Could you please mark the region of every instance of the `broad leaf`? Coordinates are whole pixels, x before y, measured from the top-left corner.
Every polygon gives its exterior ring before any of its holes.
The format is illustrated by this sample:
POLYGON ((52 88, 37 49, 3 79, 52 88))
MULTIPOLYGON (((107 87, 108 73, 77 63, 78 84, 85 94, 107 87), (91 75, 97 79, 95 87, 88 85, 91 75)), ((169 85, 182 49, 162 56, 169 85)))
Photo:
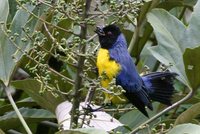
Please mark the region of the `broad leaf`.
MULTIPOLYGON (((7 33, 7 29, 5 25, 1 25, 0 34, 0 66, 0 80, 2 80, 6 86, 8 85, 10 81, 10 77, 11 77, 16 67, 18 62, 22 55, 21 51, 18 49, 22 49, 22 50, 27 47, 27 43, 23 42, 21 39, 23 38, 22 33, 22 28, 26 23, 29 17, 29 14, 25 11, 21 9, 21 10, 18 11, 13 19, 10 29, 11 33, 7 33), (25 48, 20 48, 23 46, 25 48)), ((1 1, 0 2, 0 21, 2 21, 5 23, 6 23, 8 14, 8 2, 7 0, 3 0, 1 1)), ((29 5, 26 5, 28 10, 32 11, 34 7, 29 5)))
MULTIPOLYGON (((141 7, 138 19, 138 24, 140 28, 141 26, 140 31, 143 31, 138 35, 140 36, 136 42, 134 44, 133 49, 131 53, 134 57, 138 57, 140 54, 143 48, 146 44, 149 39, 149 38, 151 35, 153 30, 149 23, 147 23, 145 19, 146 15, 146 13, 152 9, 153 8, 162 8, 168 11, 169 11, 174 8, 179 7, 186 5, 188 3, 182 0, 169 0, 167 1, 158 1, 153 3, 152 1, 144 3, 143 7, 142 5, 141 7), (145 24, 142 23, 146 22, 145 23, 145 24), (144 32, 143 30, 144 28, 144 32)), ((129 49, 131 49, 130 47, 129 49)))
MULTIPOLYGON (((25 107, 30 107, 39 106, 36 104, 37 103, 32 100, 28 100, 24 101, 16 102, 16 104, 18 108, 25 107)), ((0 115, 2 115, 6 112, 13 110, 13 108, 11 104, 8 104, 6 105, 1 106, 0 104, 0 115)))
POLYGON ((4 22, 4 24, 7 20, 8 15, 9 11, 9 7, 8 0, 2 0, 4 1, 0 1, 0 22, 4 22))
MULTIPOLYGON (((33 24, 29 21, 33 21, 32 17, 30 20, 30 14, 26 11, 22 9, 17 11, 12 21, 11 25, 9 29, 11 31, 10 36, 14 36, 13 37, 17 34, 19 35, 15 37, 15 40, 13 40, 12 44, 7 44, 10 45, 12 48, 13 46, 15 51, 12 55, 12 57, 15 62, 19 61, 24 53, 19 50, 20 48, 23 51, 28 50, 30 47, 30 39, 27 38, 26 35, 22 29, 24 28, 24 29, 28 28, 30 31, 28 32, 32 33, 34 29, 35 24, 33 24)), ((34 10, 34 6, 30 5, 31 4, 26 4, 25 6, 27 10, 31 12, 32 11, 34 10)))
MULTIPOLYGON (((55 119, 55 115, 50 112, 46 110, 42 109, 32 109, 24 108, 20 108, 19 110, 23 117, 26 121, 26 122, 30 123, 34 123, 39 122, 50 119, 55 119)), ((17 116, 15 111, 10 111, 12 112, 9 112, 2 116, 0 116, 0 128, 4 129, 2 130, 7 130, 11 128, 18 127, 16 126, 21 126, 21 122, 19 120, 18 116, 17 116)))
POLYGON ((191 49, 187 48, 183 56, 184 63, 185 67, 186 74, 190 83, 191 87, 194 89, 198 89, 200 86, 200 60, 199 62, 200 56, 200 47, 196 47, 198 48, 191 49))
POLYGON ((150 48, 150 50, 154 57, 156 57, 158 60, 166 65, 171 65, 173 66, 169 69, 179 74, 179 80, 180 80, 185 84, 189 86, 190 84, 186 75, 184 65, 183 53, 184 53, 186 48, 193 48, 199 45, 200 39, 198 35, 200 34, 200 18, 198 13, 200 12, 200 2, 199 0, 194 9, 194 12, 190 21, 189 26, 190 27, 187 27, 180 21, 172 15, 167 12, 167 11, 160 9, 155 9, 148 13, 147 19, 152 26, 158 42, 158 46, 157 46, 150 48))
POLYGON ((154 30, 154 32, 158 41, 158 44, 160 45, 151 48, 150 50, 154 57, 156 57, 158 60, 166 65, 170 65, 171 64, 173 65, 171 69, 171 70, 176 72, 180 75, 181 81, 187 84, 187 81, 185 73, 183 64, 182 55, 185 49, 184 46, 180 45, 178 41, 179 41, 181 37, 180 37, 185 31, 184 25, 176 18, 168 13, 167 11, 160 9, 155 9, 150 12, 147 17, 154 30), (176 32, 177 31, 181 34, 177 34, 176 32))
POLYGON ((47 91, 42 94, 40 94, 40 90, 42 89, 42 83, 36 80, 32 79, 25 79, 27 80, 16 81, 12 82, 12 84, 15 88, 24 90, 27 94, 35 100, 38 104, 44 108, 48 109, 49 110, 54 113, 57 106, 59 104, 65 100, 59 96, 57 97, 54 96, 51 92, 47 91))
MULTIPOLYGON (((148 120, 148 118, 143 115, 140 111, 136 110, 132 110, 132 111, 126 113, 122 116, 119 119, 120 122, 126 125, 126 127, 122 126, 123 127, 119 127, 115 130, 123 133, 127 133, 130 132, 129 128, 133 129, 138 127, 144 122, 148 120)), ((154 109, 153 111, 152 111, 148 109, 147 110, 147 111, 150 116, 151 117, 155 115, 156 113, 156 109, 158 109, 159 103, 153 103, 154 109)), ((144 129, 140 132, 147 133, 147 129, 144 129)), ((151 124, 156 124, 154 123, 158 121, 156 120, 151 124)))
POLYGON ((184 124, 176 126, 172 129, 172 130, 167 133, 169 134, 199 134, 200 130, 200 126, 199 125, 191 124, 184 124))
MULTIPOLYGON (((1 0, 0 3, 0 23, 1 21, 0 28, 0 66, 1 64, 0 69, 0 79, 6 84, 8 84, 8 82, 6 82, 8 79, 8 75, 10 75, 8 71, 6 70, 10 68, 6 68, 9 67, 9 62, 10 64, 9 60, 12 60, 12 58, 7 61, 6 59, 9 57, 7 57, 10 51, 7 50, 9 50, 7 44, 8 41, 6 35, 4 33, 6 30, 6 23, 9 11, 9 9, 8 0, 1 0)), ((10 55, 9 56, 10 58, 10 55)))
POLYGON ((196 103, 198 104, 195 104, 180 115, 178 117, 175 122, 175 125, 186 123, 188 123, 192 121, 192 119, 193 119, 199 115, 200 113, 200 103, 196 103))
POLYGON ((15 14, 17 10, 17 5, 16 7, 17 3, 15 0, 8 0, 9 4, 9 13, 8 17, 7 22, 10 23, 15 15, 15 14))

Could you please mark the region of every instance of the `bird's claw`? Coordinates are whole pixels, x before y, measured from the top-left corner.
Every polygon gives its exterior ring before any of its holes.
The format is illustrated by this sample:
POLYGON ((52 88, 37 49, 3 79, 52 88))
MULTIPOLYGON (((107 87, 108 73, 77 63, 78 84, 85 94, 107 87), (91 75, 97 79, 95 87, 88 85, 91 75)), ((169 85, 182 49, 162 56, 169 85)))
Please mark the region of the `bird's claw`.
POLYGON ((103 108, 105 107, 103 106, 101 106, 97 108, 92 108, 90 104, 86 104, 88 105, 85 107, 83 107, 83 109, 89 112, 94 112, 99 111, 103 108))

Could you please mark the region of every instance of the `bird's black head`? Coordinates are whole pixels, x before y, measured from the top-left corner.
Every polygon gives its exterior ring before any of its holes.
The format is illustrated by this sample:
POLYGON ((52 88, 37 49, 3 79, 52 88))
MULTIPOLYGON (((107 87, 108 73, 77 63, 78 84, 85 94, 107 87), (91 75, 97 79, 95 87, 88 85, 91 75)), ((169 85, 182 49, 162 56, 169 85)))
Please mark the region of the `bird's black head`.
POLYGON ((107 49, 111 47, 112 47, 112 46, 116 41, 118 37, 121 33, 120 28, 115 25, 109 25, 105 27, 97 27, 95 31, 98 35, 99 36, 99 40, 101 47, 107 49))

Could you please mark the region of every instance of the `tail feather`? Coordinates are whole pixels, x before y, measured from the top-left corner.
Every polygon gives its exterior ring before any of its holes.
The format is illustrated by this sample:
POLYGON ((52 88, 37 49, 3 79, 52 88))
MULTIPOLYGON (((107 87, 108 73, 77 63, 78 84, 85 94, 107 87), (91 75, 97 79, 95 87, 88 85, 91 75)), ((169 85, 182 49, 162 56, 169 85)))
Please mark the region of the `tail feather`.
POLYGON ((145 91, 146 90, 141 89, 143 90, 141 90, 136 93, 131 92, 133 93, 128 92, 130 93, 125 93, 125 95, 133 105, 147 117, 149 117, 149 116, 145 108, 146 106, 151 110, 153 110, 153 107, 151 103, 150 99, 148 95, 145 91))
POLYGON ((151 73, 144 76, 142 78, 147 89, 147 91, 149 95, 152 100, 158 101, 162 103, 167 105, 171 105, 171 99, 174 92, 173 81, 173 80, 177 75, 176 73, 166 72, 154 72, 156 73, 151 73))

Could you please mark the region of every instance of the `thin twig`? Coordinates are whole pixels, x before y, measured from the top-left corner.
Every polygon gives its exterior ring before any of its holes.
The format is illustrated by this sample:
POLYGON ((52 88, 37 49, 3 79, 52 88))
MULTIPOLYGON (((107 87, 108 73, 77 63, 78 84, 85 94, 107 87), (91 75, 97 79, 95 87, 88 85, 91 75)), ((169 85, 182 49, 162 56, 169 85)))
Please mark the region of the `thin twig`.
POLYGON ((12 96, 9 90, 10 90, 8 86, 7 88, 4 84, 4 89, 9 100, 12 106, 16 113, 24 128, 28 134, 32 134, 31 130, 30 129, 25 121, 18 108, 12 97, 12 96))
POLYGON ((182 99, 170 106, 165 109, 151 118, 145 122, 143 123, 139 126, 129 133, 130 134, 134 134, 138 131, 139 131, 142 126, 146 126, 145 125, 150 123, 161 116, 162 115, 174 108, 176 107, 185 101, 191 98, 193 94, 193 92, 192 88, 189 87, 190 92, 186 95, 188 96, 186 96, 182 99))
POLYGON ((97 34, 94 34, 94 35, 90 37, 90 38, 85 41, 88 42, 92 41, 96 36, 97 38, 97 34))
POLYGON ((75 34, 72 30, 67 30, 63 28, 58 26, 46 21, 47 20, 44 20, 33 13, 31 12, 17 0, 16 0, 17 4, 21 7, 23 8, 21 9, 23 9, 31 15, 41 21, 49 25, 61 30, 66 32, 69 33, 79 36, 80 35, 75 34))
MULTIPOLYGON (((24 55, 25 53, 27 57, 33 61, 38 64, 42 64, 27 54, 29 52, 27 52, 23 50, 12 40, 11 40, 5 30, 2 29, 2 30, 7 37, 8 37, 9 41, 11 41, 13 45, 17 48, 17 50, 23 53, 24 55)), ((62 77, 63 78, 68 81, 68 83, 72 84, 73 85, 74 84, 74 80, 71 79, 65 76, 53 69, 48 66, 47 65, 47 69, 51 71, 53 73, 57 75, 62 77)))
MULTIPOLYGON (((53 55, 52 51, 51 53, 50 50, 48 50, 40 45, 39 43, 37 46, 47 53, 49 54, 55 58, 56 57, 54 53, 53 55)), ((71 63, 67 61, 63 61, 62 59, 60 60, 71 66, 76 68, 78 66, 75 64, 71 63)), ((26 33, 24 28, 21 29, 24 31, 26 37, 30 39, 30 40, 34 42, 34 41, 31 36, 27 33, 26 33)), ((73 58, 72 60, 74 60, 73 58)), ((57 43, 57 42, 56 41, 56 43, 57 43)))
POLYGON ((86 106, 91 103, 92 98, 95 92, 95 88, 94 87, 90 87, 85 100, 85 106, 86 106))
POLYGON ((43 23, 44 25, 45 30, 51 39, 54 44, 56 40, 50 32, 47 27, 45 23, 43 23))
MULTIPOLYGON (((85 108, 89 107, 87 106, 91 104, 91 101, 93 97, 95 92, 95 88, 94 87, 90 87, 86 97, 85 99, 84 106, 85 108)), ((87 115, 87 113, 86 115, 87 110, 84 110, 84 113, 81 124, 80 123, 81 128, 84 124, 85 119, 87 115)))
POLYGON ((137 109, 134 107, 132 108, 125 108, 111 109, 102 109, 102 111, 109 112, 117 112, 118 113, 130 111, 137 109))

